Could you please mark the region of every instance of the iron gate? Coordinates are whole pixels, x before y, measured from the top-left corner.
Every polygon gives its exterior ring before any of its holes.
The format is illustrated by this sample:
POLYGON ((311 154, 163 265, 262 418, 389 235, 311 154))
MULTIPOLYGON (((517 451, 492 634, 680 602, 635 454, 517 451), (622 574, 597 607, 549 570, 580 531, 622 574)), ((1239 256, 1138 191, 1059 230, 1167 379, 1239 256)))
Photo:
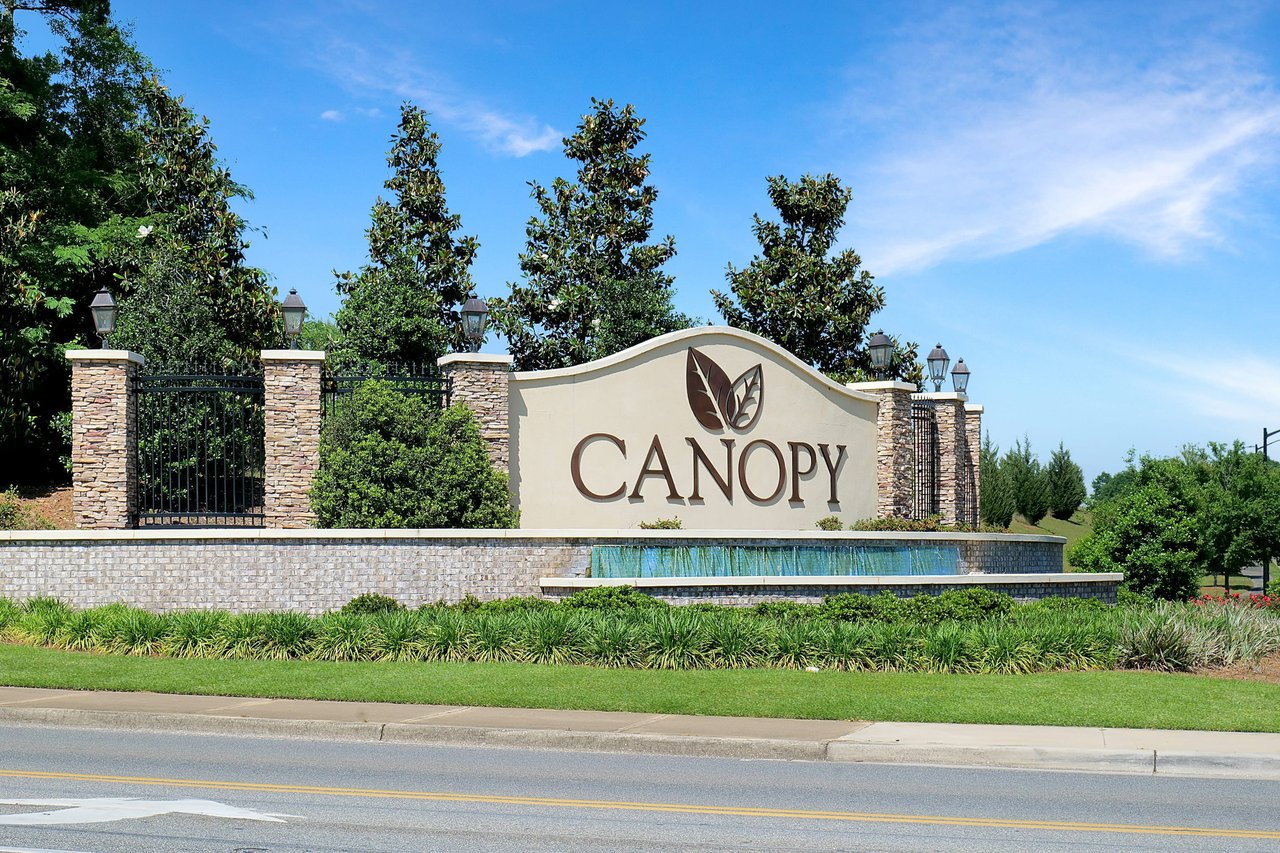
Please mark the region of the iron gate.
POLYGON ((936 407, 932 400, 913 400, 911 406, 911 420, 915 453, 914 494, 912 518, 921 519, 940 515, 938 480, 939 464, 939 445, 936 407))
POLYGON ((260 367, 222 369, 188 366, 171 371, 138 375, 136 390, 136 456, 138 491, 135 520, 137 525, 262 526, 264 522, 264 430, 263 379, 260 367))
POLYGON ((371 380, 380 380, 401 393, 421 397, 432 407, 438 409, 448 405, 450 392, 449 384, 436 366, 413 363, 385 365, 372 364, 348 366, 337 372, 330 372, 327 368, 322 376, 322 388, 323 410, 326 416, 334 414, 351 394, 364 383, 371 380))

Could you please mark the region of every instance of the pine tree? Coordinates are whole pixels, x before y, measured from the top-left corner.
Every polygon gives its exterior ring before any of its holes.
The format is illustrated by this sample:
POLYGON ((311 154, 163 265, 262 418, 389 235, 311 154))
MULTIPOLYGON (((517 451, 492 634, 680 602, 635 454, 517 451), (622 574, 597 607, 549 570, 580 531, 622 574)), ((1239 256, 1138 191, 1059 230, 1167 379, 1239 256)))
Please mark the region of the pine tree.
POLYGON ((1060 446, 1052 455, 1046 471, 1047 482, 1050 495, 1050 512, 1056 518, 1065 520, 1070 519, 1083 503, 1087 495, 1082 470, 1071 458, 1063 443, 1060 442, 1060 446))
POLYGON ((1030 525, 1037 525, 1049 511, 1050 497, 1047 479, 1040 463, 1033 453, 1029 439, 1025 438, 1021 441, 1016 441, 1014 448, 1007 452, 1000 466, 1008 472, 1018 513, 1022 515, 1030 525))
POLYGON ((454 235, 461 227, 461 217, 449 212, 437 160, 441 149, 438 135, 431 130, 425 111, 408 103, 401 106, 401 118, 387 161, 393 173, 383 186, 392 193, 392 200, 377 199, 372 210, 372 223, 367 232, 370 260, 358 273, 337 273, 337 289, 345 300, 334 318, 345 342, 337 358, 382 363, 419 362, 433 365, 438 357, 465 347, 459 306, 474 290, 469 270, 479 245, 475 237, 454 235))
MULTIPOLYGON (((819 370, 844 380, 874 377, 866 341, 875 331, 869 328, 872 316, 885 306, 884 291, 861 266, 861 258, 850 248, 830 256, 852 195, 833 174, 817 177, 807 174, 794 183, 781 176, 767 178, 769 198, 781 217, 781 224, 754 216, 753 231, 763 250, 742 270, 730 264, 726 273, 733 295, 711 291, 717 307, 728 324, 758 334, 779 344, 819 370)), ((896 343, 896 348, 889 376, 918 382, 923 378, 915 343, 896 343)))
POLYGON ((529 184, 540 213, 528 222, 526 250, 519 256, 524 282, 509 284, 510 296, 490 302, 493 324, 506 337, 516 368, 527 370, 566 367, 597 359, 665 333, 692 325, 692 321, 672 308, 673 278, 661 268, 675 253, 674 239, 670 235, 649 244, 657 190, 648 182, 650 155, 634 153, 645 137, 643 120, 630 104, 618 109, 612 100, 592 99, 592 111, 584 115, 575 133, 563 141, 566 156, 577 163, 577 183, 557 178, 548 189, 534 181, 529 184))
POLYGON ((993 444, 988 433, 983 442, 979 456, 981 489, 980 496, 980 519, 985 524, 1005 528, 1009 526, 1017 509, 1015 497, 1008 473, 1000 463, 998 447, 993 444))

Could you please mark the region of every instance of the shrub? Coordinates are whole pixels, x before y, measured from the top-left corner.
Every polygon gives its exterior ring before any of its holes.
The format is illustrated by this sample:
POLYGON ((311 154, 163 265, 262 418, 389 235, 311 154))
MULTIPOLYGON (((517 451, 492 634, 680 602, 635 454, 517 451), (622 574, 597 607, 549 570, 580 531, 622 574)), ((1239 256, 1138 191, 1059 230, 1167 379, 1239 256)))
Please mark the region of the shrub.
POLYGON ((356 614, 375 614, 392 612, 404 609, 403 605, 391 597, 375 593, 364 593, 351 600, 340 609, 341 613, 356 614))
POLYGON ((751 611, 754 615, 786 622, 806 619, 819 614, 817 607, 799 602, 783 599, 775 601, 760 602, 752 607, 751 611))
POLYGON ((51 529, 53 525, 41 516, 24 506, 15 492, 11 491, 0 492, 0 530, 28 530, 51 529))
POLYGON ((989 434, 984 439, 981 447, 979 461, 981 486, 979 504, 980 519, 982 523, 1002 529, 1008 528, 1017 509, 1016 500, 1007 470, 1000 464, 998 447, 992 443, 989 434))
POLYGON ((642 529, 682 529, 682 522, 677 516, 669 519, 660 519, 650 522, 640 522, 639 527, 642 529))
POLYGON ((1060 441, 1060 446, 1052 455, 1046 470, 1046 475, 1049 494, 1049 511, 1055 518, 1069 520, 1084 502, 1087 495, 1082 470, 1071 458, 1064 445, 1060 441))
POLYGON ((373 380, 361 384, 337 412, 325 419, 320 446, 320 465, 310 494, 321 527, 390 528, 507 528, 516 526, 518 514, 511 508, 506 476, 492 466, 473 416, 461 403, 438 412, 420 397, 400 393, 387 383, 373 380))
POLYGON ((840 518, 834 515, 830 515, 818 520, 815 525, 818 529, 826 531, 840 531, 844 529, 844 525, 840 518))
POLYGON ((597 610, 629 610, 643 608, 665 608, 670 606, 665 602, 639 591, 635 586, 602 586, 583 589, 565 598, 561 603, 564 607, 597 610))
POLYGON ((1033 453, 1029 439, 1016 442, 1014 448, 1007 452, 999 467, 1009 478, 1018 512, 1032 525, 1037 525, 1050 510, 1050 493, 1048 481, 1040 462, 1033 453))

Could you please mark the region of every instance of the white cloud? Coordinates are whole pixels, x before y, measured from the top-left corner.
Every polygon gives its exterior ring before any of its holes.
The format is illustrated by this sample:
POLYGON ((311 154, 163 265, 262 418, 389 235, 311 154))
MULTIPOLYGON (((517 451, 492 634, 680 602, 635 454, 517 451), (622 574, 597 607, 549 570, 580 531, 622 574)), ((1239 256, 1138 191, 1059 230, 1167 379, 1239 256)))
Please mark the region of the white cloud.
POLYGON ((461 91, 449 80, 424 68, 411 53, 404 51, 371 51, 362 46, 338 40, 317 54, 317 60, 327 72, 339 79, 348 89, 362 93, 385 93, 413 101, 442 121, 452 124, 481 141, 486 148, 495 153, 520 157, 536 152, 557 149, 564 134, 533 118, 508 114, 487 104, 481 99, 461 91))
POLYGON ((341 111, 334 109, 329 109, 321 113, 319 117, 323 120, 333 122, 341 122, 346 118, 341 111))
POLYGON ((855 95, 859 119, 882 131, 867 159, 846 168, 858 190, 853 211, 863 255, 878 273, 925 268, 947 259, 995 256, 1021 250, 1070 233, 1105 233, 1169 258, 1196 246, 1221 241, 1230 201, 1259 167, 1274 160, 1280 141, 1280 96, 1220 34, 1191 32, 1186 21, 1177 22, 1175 44, 1138 28, 1122 46, 1109 40, 1108 19, 1095 8, 1082 15, 1003 10, 990 16, 974 9, 948 13, 906 35, 885 58, 898 70, 855 95), (1148 56, 1139 45, 1147 35, 1161 44, 1148 56))
POLYGON ((1201 357, 1188 356, 1171 347, 1154 344, 1144 349, 1112 347, 1116 354, 1142 366, 1141 375, 1148 375, 1169 395, 1181 400, 1197 415, 1246 427, 1255 427, 1280 422, 1280 379, 1270 361, 1254 353, 1224 351, 1215 345, 1201 357))

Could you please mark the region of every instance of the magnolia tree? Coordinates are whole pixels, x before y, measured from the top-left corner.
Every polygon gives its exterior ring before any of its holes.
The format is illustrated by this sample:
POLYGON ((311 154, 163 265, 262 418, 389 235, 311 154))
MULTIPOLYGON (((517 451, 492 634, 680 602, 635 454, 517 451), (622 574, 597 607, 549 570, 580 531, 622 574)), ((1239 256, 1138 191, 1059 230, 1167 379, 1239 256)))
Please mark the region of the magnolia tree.
MULTIPOLYGON (((869 379, 874 375, 866 341, 875 330, 869 328, 872 316, 885 305, 884 291, 861 266, 861 259, 851 248, 831 253, 852 194, 834 175, 819 176, 805 175, 793 183, 782 176, 768 177, 769 198, 781 218, 781 223, 754 216, 753 230, 762 250, 744 269, 729 265, 726 275, 732 294, 712 291, 715 303, 727 323, 773 340, 819 370, 841 379, 869 379)), ((896 342, 889 376, 918 382, 923 378, 917 359, 917 344, 896 342)))
POLYGON ((592 100, 592 111, 584 115, 575 133, 563 140, 565 155, 578 164, 576 183, 558 177, 549 189, 535 182, 529 183, 540 214, 528 221, 526 249, 519 258, 524 281, 510 284, 509 296, 491 301, 491 321, 506 338, 517 369, 540 369, 570 366, 609 355, 658 335, 691 325, 691 320, 675 311, 672 304, 673 279, 661 268, 676 253, 672 236, 649 243, 657 190, 648 182, 650 155, 634 151, 644 139, 644 119, 637 116, 632 105, 617 108, 612 100, 592 100))
POLYGON ((438 135, 431 130, 425 111, 405 103, 387 162, 393 173, 384 184, 392 200, 377 199, 372 209, 372 223, 367 232, 370 261, 356 273, 337 273, 337 289, 345 299, 335 318, 341 337, 338 361, 399 362, 431 363, 448 352, 465 349, 459 308, 474 288, 469 270, 479 246, 475 237, 458 234, 462 219, 447 208, 444 185, 437 162, 441 147, 438 135))

